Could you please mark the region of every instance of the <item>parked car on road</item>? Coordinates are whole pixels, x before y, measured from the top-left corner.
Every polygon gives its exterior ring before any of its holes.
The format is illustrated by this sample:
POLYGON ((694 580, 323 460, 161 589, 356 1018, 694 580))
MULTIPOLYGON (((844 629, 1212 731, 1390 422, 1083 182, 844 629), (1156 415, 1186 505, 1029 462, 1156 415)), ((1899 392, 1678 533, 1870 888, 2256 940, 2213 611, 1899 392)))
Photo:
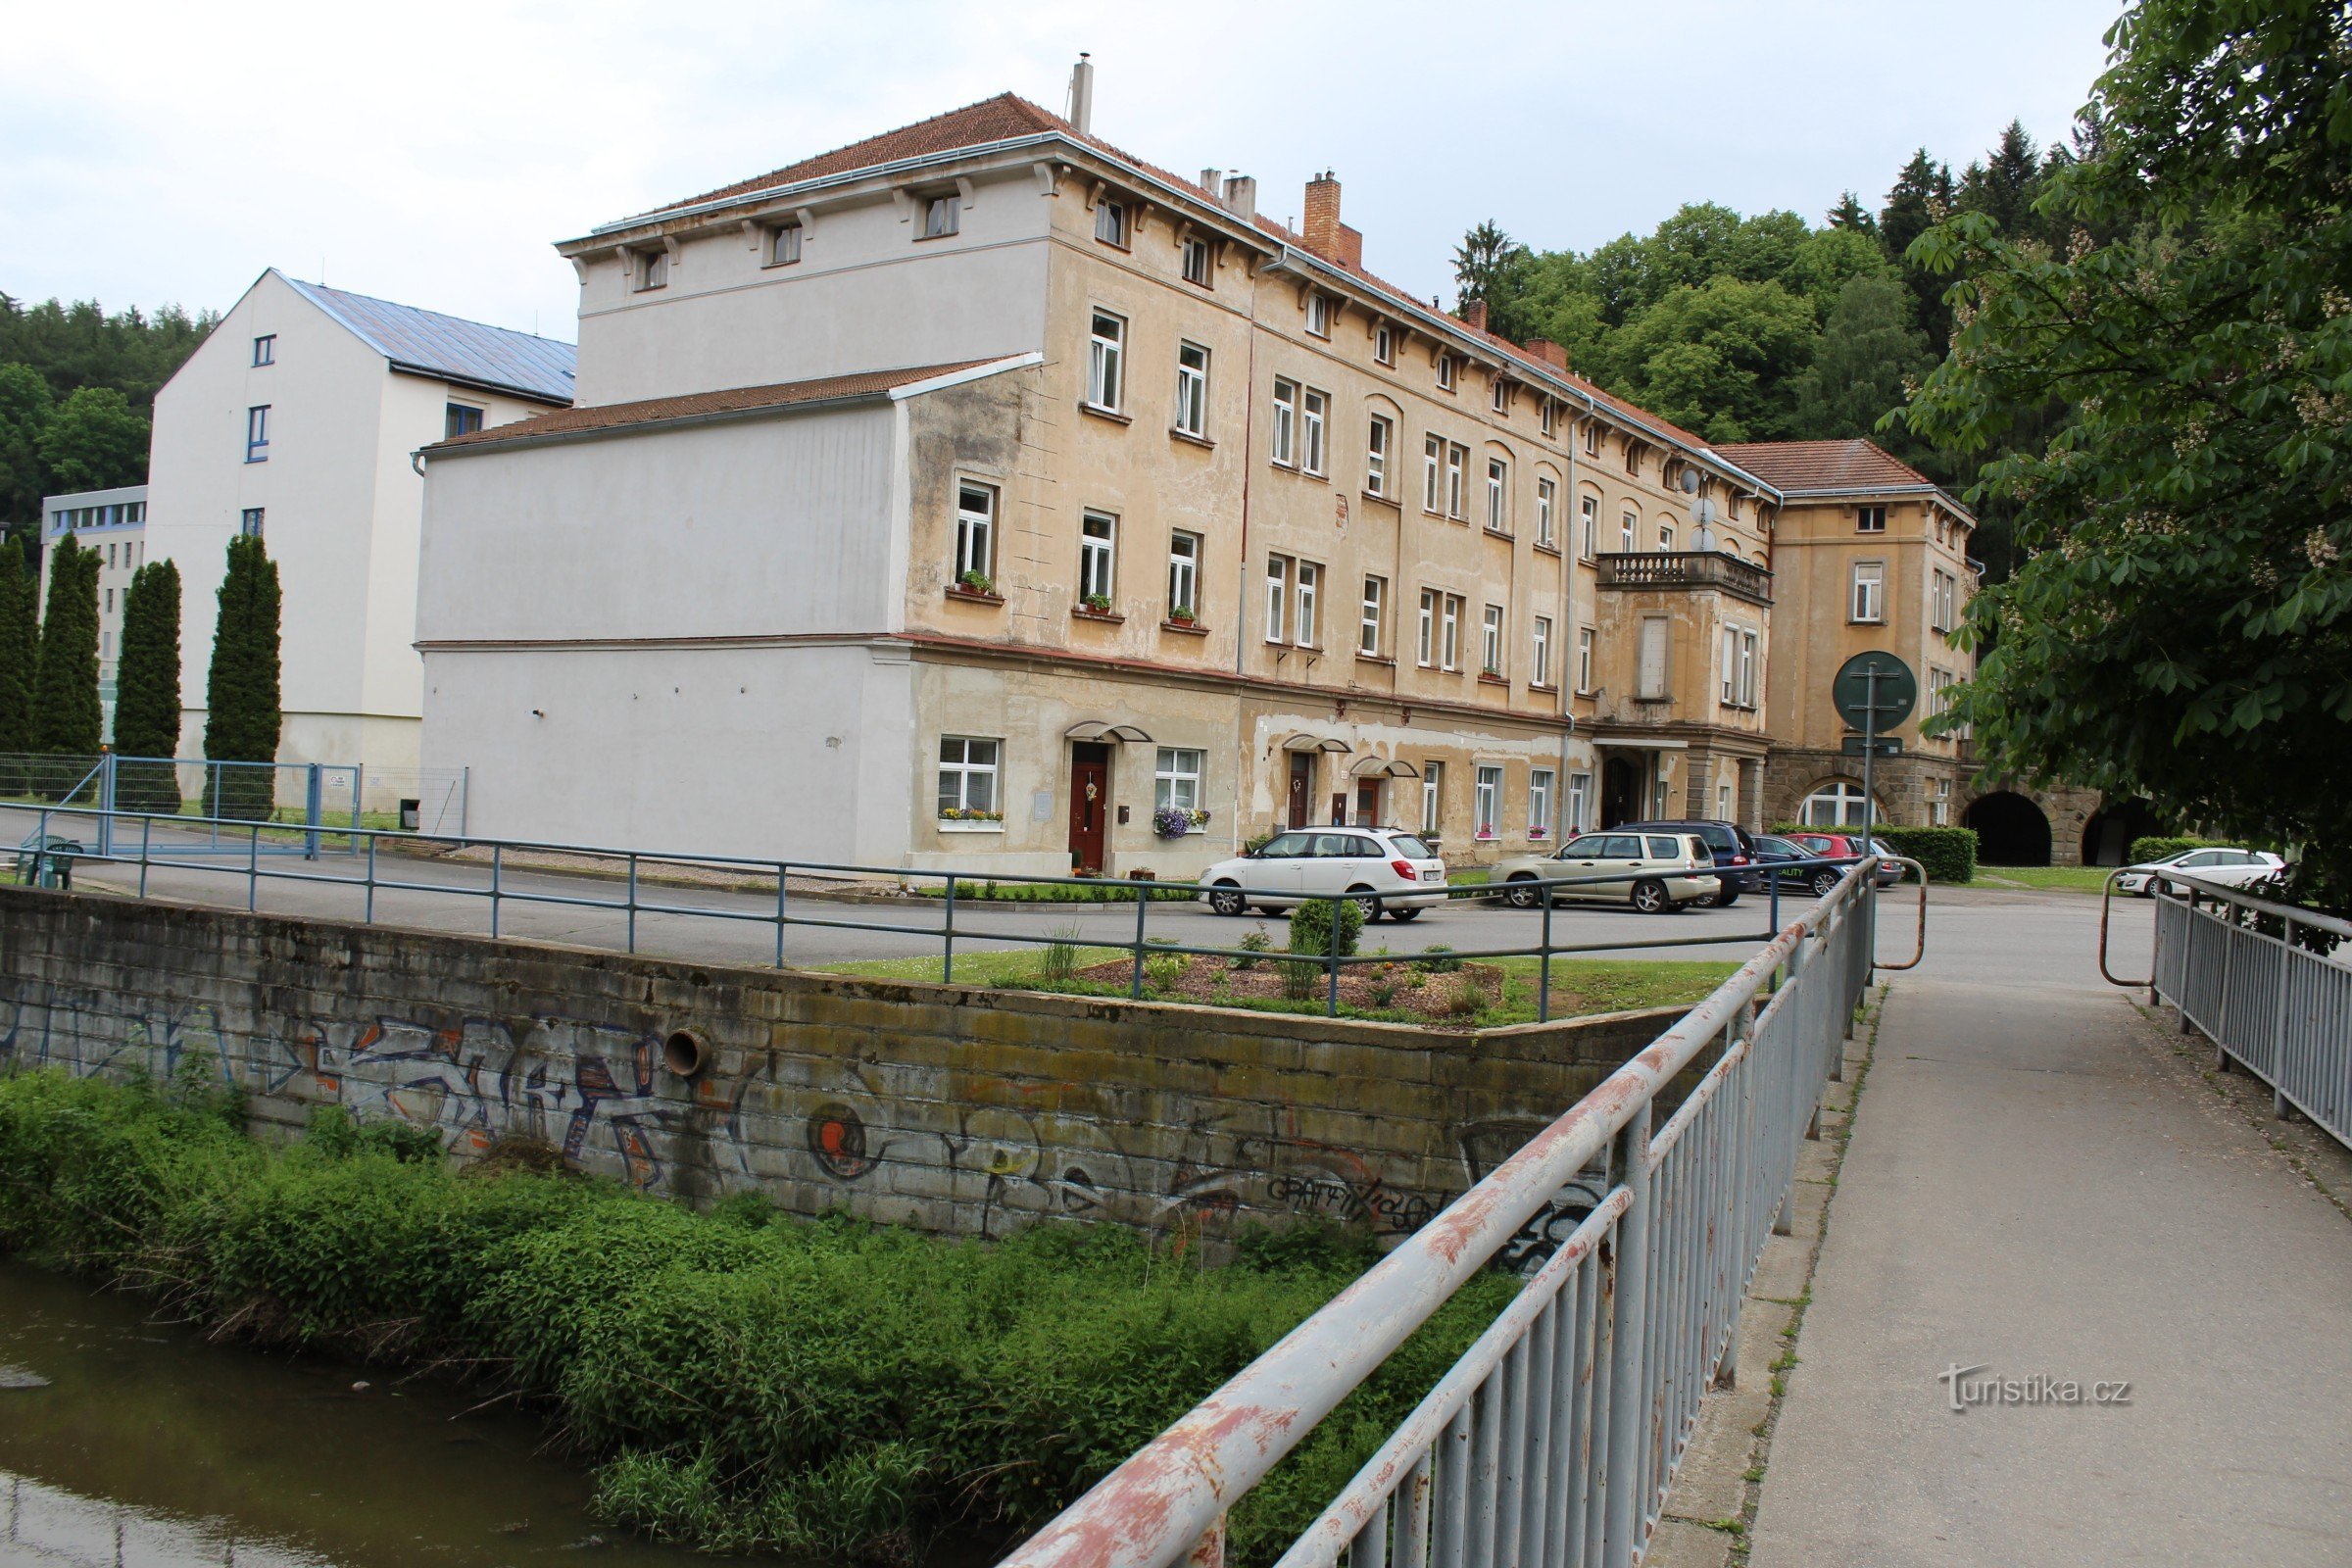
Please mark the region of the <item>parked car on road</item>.
POLYGON ((1411 921, 1425 908, 1446 902, 1447 891, 1446 866, 1433 848, 1415 834, 1398 830, 1333 826, 1284 831, 1251 853, 1212 864, 1194 880, 1206 887, 1208 906, 1221 915, 1242 915, 1251 906, 1268 911, 1286 910, 1314 895, 1353 895, 1369 922, 1385 913, 1396 921, 1411 921))
MULTIPOLYGON (((1866 850, 1864 840, 1859 835, 1797 833, 1788 835, 1789 840, 1815 857, 1842 860, 1857 860, 1867 853, 1875 853, 1886 860, 1897 853, 1883 841, 1872 840, 1866 850)), ((1905 875, 1905 867, 1884 862, 1877 870, 1876 879, 1881 887, 1894 886, 1905 875)))
POLYGON ((1755 863, 1759 873, 1755 891, 1769 891, 1768 876, 1785 890, 1800 889, 1816 898, 1826 897, 1843 876, 1842 868, 1815 863, 1823 857, 1816 851, 1790 839, 1769 835, 1757 835, 1755 863))
POLYGON ((1539 907, 1549 881, 1553 899, 1629 903, 1643 913, 1663 912, 1711 899, 1718 890, 1712 852, 1695 833, 1613 831, 1579 835, 1548 855, 1508 858, 1493 868, 1492 883, 1501 888, 1506 902, 1523 908, 1539 907), (1558 882, 1554 879, 1597 877, 1621 872, 1604 882, 1558 882))
POLYGON ((2283 859, 2275 854, 2245 850, 2240 848, 2211 846, 2181 851, 2163 858, 2127 867, 2116 879, 2116 891, 2145 897, 2185 885, 2167 882, 2160 873, 2168 869, 2192 874, 2198 881, 2239 888, 2271 877, 2283 868, 2283 859))
POLYGON ((1711 819, 1686 819, 1623 823, 1607 830, 1613 832, 1660 832, 1693 834, 1706 844, 1719 870, 1731 872, 1737 868, 1740 874, 1720 875, 1712 903, 1716 907, 1727 907, 1735 904, 1742 891, 1758 891, 1764 886, 1760 879, 1745 870, 1754 861, 1754 840, 1745 829, 1731 821, 1711 819))

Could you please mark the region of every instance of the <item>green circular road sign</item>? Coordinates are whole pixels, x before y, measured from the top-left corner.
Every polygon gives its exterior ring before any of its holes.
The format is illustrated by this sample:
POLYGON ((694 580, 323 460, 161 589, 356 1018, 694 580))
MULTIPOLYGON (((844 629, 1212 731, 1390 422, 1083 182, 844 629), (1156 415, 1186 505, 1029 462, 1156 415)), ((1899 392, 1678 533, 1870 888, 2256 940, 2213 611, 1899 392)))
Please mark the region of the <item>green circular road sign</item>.
POLYGON ((1843 663, 1833 680, 1833 702, 1847 724, 1855 730, 1884 735, 1900 725, 1915 710, 1918 694, 1917 679, 1908 665, 1896 656, 1878 650, 1856 655, 1843 663), (1875 702, 1875 716, 1869 711, 1875 702))

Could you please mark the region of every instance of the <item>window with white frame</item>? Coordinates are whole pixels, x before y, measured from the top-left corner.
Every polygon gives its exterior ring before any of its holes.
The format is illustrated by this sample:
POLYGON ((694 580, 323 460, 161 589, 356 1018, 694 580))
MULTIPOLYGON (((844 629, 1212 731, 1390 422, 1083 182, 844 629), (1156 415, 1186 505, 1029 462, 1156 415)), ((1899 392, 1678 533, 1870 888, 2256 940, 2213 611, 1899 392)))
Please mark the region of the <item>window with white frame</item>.
POLYGON ((1676 546, 1676 528, 1671 522, 1661 522, 1658 531, 1658 549, 1660 553, 1673 553, 1676 546))
POLYGON ((1582 625, 1577 631, 1575 679, 1577 692, 1590 693, 1594 690, 1592 682, 1596 628, 1582 625))
POLYGON ((1455 365, 1451 354, 1442 352, 1437 357, 1435 363, 1435 371, 1436 383, 1441 390, 1451 392, 1455 384, 1455 365))
POLYGON ((1932 627, 1938 632, 1950 632, 1956 624, 1957 581, 1955 575, 1936 568, 1932 574, 1932 627))
POLYGON ((1271 461, 1278 466, 1296 466, 1298 409, 1300 389, 1298 383, 1277 377, 1273 392, 1273 417, 1271 429, 1271 461))
POLYGON ((1129 217, 1127 208, 1122 202, 1105 199, 1097 203, 1095 234, 1099 241, 1123 249, 1129 246, 1129 217))
POLYGON ((1935 781, 1930 802, 1931 826, 1945 826, 1949 824, 1951 782, 1949 778, 1940 778, 1935 781))
POLYGON ((802 258, 803 229, 799 223, 787 223, 774 228, 769 234, 766 266, 783 266, 797 264, 802 258))
POLYGON ((1588 820, 1588 805, 1591 795, 1591 774, 1584 772, 1572 772, 1569 776, 1564 808, 1562 829, 1563 837, 1584 831, 1588 820))
POLYGON ((1309 388, 1303 391, 1300 404, 1300 467, 1303 472, 1320 476, 1325 472, 1327 416, 1329 400, 1326 393, 1309 388))
POLYGON ((959 230, 960 195, 952 193, 934 195, 925 199, 925 213, 921 237, 926 239, 956 235, 959 230))
POLYGON ((992 486, 969 482, 959 485, 956 517, 956 577, 958 583, 977 588, 993 579, 993 541, 999 492, 992 486))
POLYGON ((1757 632, 1749 628, 1728 625, 1722 629, 1721 702, 1726 706, 1750 709, 1755 707, 1755 687, 1758 640, 1757 632))
POLYGON ((1581 536, 1579 549, 1581 558, 1588 561, 1593 560, 1597 553, 1597 518, 1600 502, 1597 496, 1587 495, 1580 498, 1581 536))
POLYGON ((1187 341, 1179 345, 1174 429, 1185 435, 1204 440, 1209 378, 1210 351, 1204 346, 1187 341))
POLYGON ((1373 332, 1373 351, 1376 362, 1384 366, 1394 365, 1394 334, 1390 323, 1382 322, 1375 325, 1373 332))
POLYGON ((1540 431, 1545 438, 1555 438, 1557 428, 1557 405, 1547 397, 1541 401, 1540 410, 1540 431))
POLYGON ((1358 650, 1366 656, 1379 657, 1383 652, 1388 584, 1386 578, 1368 574, 1364 579, 1360 610, 1358 650))
POLYGON ((1532 659, 1531 679, 1536 686, 1549 686, 1551 682, 1550 662, 1552 638, 1552 618, 1547 616, 1535 616, 1533 620, 1532 659))
POLYGON ((1384 415, 1372 415, 1368 425, 1365 489, 1368 494, 1381 497, 1390 496, 1390 466, 1395 440, 1394 421, 1384 415))
POLYGON ((1329 337, 1330 299, 1321 293, 1310 293, 1305 304, 1305 329, 1309 334, 1321 337, 1329 337))
POLYGON ((1204 751, 1191 748, 1159 747, 1156 754, 1154 800, 1155 809, 1171 808, 1189 812, 1200 808, 1201 775, 1203 770, 1204 751))
POLYGON ((1428 760, 1422 764, 1422 789, 1421 831, 1426 834, 1437 834, 1442 827, 1445 765, 1442 761, 1428 760))
POLYGON ((1847 781, 1834 781, 1820 787, 1807 796, 1800 810, 1800 820, 1808 826, 1827 827, 1862 826, 1865 818, 1865 795, 1860 785, 1847 781))
POLYGON ((1511 383, 1504 377, 1497 375, 1493 380, 1491 390, 1491 406, 1494 412, 1507 416, 1511 404, 1511 383))
POLYGON ((1730 779, 1717 781, 1717 816, 1719 820, 1736 820, 1736 786, 1730 779))
POLYGON ((1461 596, 1448 594, 1443 596, 1440 613, 1440 648, 1442 666, 1449 670, 1459 669, 1461 623, 1466 603, 1461 596))
POLYGON ((1499 804, 1503 783, 1503 770, 1500 766, 1481 765, 1476 769, 1474 795, 1474 824, 1477 837, 1487 839, 1494 837, 1497 831, 1499 804))
POLYGON ((1554 548, 1555 541, 1556 483, 1548 478, 1540 478, 1537 485, 1537 543, 1540 547, 1554 548))
POLYGON ((1198 610, 1197 596, 1202 540, 1198 533, 1175 531, 1170 536, 1167 581, 1167 608, 1170 618, 1183 619, 1196 614, 1198 610))
POLYGON ((1296 566, 1295 609, 1293 629, 1295 642, 1301 647, 1319 647, 1319 591, 1321 579, 1321 566, 1301 560, 1296 566))
POLYGON ((1620 552, 1629 554, 1635 551, 1640 520, 1638 512, 1629 510, 1622 514, 1621 525, 1620 552))
POLYGON ((1482 613, 1482 671, 1491 674, 1500 674, 1502 667, 1504 631, 1502 607, 1491 604, 1484 607, 1482 613))
POLYGON ((250 464, 269 461, 270 440, 270 423, 271 409, 269 405, 251 406, 248 411, 248 431, 245 461, 250 464))
POLYGON ((1850 618, 1854 623, 1875 623, 1884 621, 1885 564, 1881 562, 1856 562, 1851 568, 1850 618))
POLYGON ((1587 419, 1583 427, 1583 439, 1585 452, 1588 457, 1597 458, 1601 449, 1602 431, 1597 421, 1587 419))
POLYGON ((999 777, 1003 743, 1000 739, 956 736, 941 737, 937 794, 938 813, 944 819, 999 816, 999 777))
POLYGON ((1439 435, 1431 434, 1425 438, 1425 511, 1435 514, 1441 512, 1442 488, 1442 473, 1446 443, 1439 435))
POLYGON ((637 254, 633 284, 635 291, 644 291, 662 288, 666 284, 669 266, 668 251, 664 248, 637 254))
POLYGON ((1446 514, 1456 521, 1465 518, 1465 495, 1468 449, 1458 444, 1449 444, 1446 453, 1446 514))
POLYGON ((1114 589, 1116 519, 1107 514, 1087 512, 1082 516, 1079 591, 1081 601, 1089 610, 1109 611, 1114 589))
POLYGON ((1669 622, 1666 616, 1643 616, 1639 624, 1637 650, 1637 699, 1661 700, 1670 697, 1668 682, 1669 622))
POLYGON ((1417 662, 1425 668, 1436 664, 1437 642, 1437 625, 1442 596, 1435 590, 1424 589, 1420 595, 1417 645, 1417 662))
POLYGON ((1507 462, 1498 458, 1492 458, 1487 466, 1486 528, 1498 533, 1508 531, 1508 496, 1509 470, 1507 462))
POLYGON ((1293 560, 1289 556, 1275 555, 1268 558, 1266 572, 1266 604, 1264 640, 1270 643, 1286 642, 1287 613, 1293 560))
POLYGON ((1857 507, 1857 531, 1868 533, 1884 533, 1886 526, 1886 507, 1882 504, 1857 507))
POLYGON ((1183 242, 1181 250, 1182 276, 1186 282, 1204 287, 1213 287, 1212 255, 1208 242, 1198 236, 1188 236, 1183 242))
POLYGON ((1087 400, 1092 406, 1107 411, 1117 411, 1121 405, 1126 321, 1114 314, 1098 310, 1092 314, 1087 400))
POLYGON ((1550 767, 1531 768, 1529 780, 1529 837, 1534 838, 1547 837, 1550 831, 1555 772, 1550 767))

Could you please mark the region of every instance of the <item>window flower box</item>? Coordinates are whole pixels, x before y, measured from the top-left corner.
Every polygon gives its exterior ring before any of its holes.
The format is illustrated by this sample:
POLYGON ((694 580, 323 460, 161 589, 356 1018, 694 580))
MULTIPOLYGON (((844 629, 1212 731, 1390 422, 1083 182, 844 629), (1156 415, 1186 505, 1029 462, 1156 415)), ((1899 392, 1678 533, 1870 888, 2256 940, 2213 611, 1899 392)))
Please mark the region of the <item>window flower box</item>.
POLYGON ((1153 831, 1159 838, 1174 840, 1204 830, 1210 819, 1210 811, 1199 808, 1191 809, 1164 806, 1154 810, 1152 821, 1153 831))
POLYGON ((1003 812, 969 808, 949 808, 941 811, 938 821, 939 830, 945 833, 1000 833, 1004 832, 1003 812))

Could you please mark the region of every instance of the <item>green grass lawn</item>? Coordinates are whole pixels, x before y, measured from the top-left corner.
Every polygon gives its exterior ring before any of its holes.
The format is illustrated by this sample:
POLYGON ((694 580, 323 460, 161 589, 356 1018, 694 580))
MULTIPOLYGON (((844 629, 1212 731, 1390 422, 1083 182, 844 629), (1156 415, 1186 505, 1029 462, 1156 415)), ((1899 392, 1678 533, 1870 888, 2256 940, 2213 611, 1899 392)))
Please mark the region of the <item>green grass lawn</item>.
POLYGON ((1974 884, 1984 886, 2070 891, 2096 895, 2100 892, 2114 867, 2098 866, 2048 866, 2027 867, 1979 865, 1974 884))

